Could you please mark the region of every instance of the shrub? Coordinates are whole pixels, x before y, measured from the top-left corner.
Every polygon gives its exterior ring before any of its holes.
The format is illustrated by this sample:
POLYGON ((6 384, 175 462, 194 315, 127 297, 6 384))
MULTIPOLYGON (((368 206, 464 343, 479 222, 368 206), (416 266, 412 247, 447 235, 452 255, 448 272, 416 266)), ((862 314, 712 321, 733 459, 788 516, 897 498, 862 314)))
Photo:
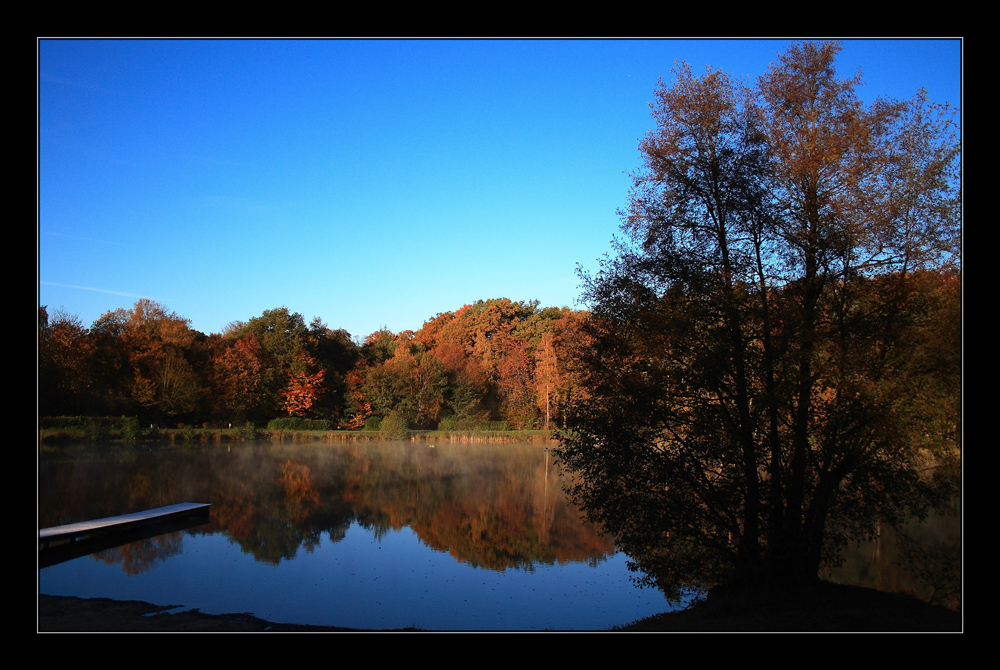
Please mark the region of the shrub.
POLYGON ((132 444, 138 442, 141 436, 141 429, 140 429, 137 417, 130 417, 122 416, 121 421, 121 429, 124 442, 132 444))
POLYGON ((381 416, 369 416, 365 421, 364 430, 371 431, 379 431, 383 420, 381 416))
POLYGON ((384 439, 398 439, 405 438, 408 433, 408 423, 405 417, 395 412, 391 412, 381 421, 380 436, 384 439))
POLYGON ((84 425, 84 431, 86 439, 91 442, 99 442, 107 438, 107 432, 101 422, 94 419, 89 419, 84 425))
POLYGON ((238 430, 239 436, 243 439, 247 440, 251 440, 256 439, 256 429, 255 424, 251 421, 247 421, 245 426, 239 428, 238 430))

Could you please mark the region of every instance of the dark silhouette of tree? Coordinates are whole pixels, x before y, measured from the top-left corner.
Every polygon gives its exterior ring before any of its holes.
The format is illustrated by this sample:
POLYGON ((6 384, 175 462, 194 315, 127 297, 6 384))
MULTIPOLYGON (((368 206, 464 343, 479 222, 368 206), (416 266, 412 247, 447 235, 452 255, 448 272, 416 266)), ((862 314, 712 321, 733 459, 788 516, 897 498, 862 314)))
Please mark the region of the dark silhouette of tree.
MULTIPOLYGON (((914 271, 958 264, 958 147, 949 110, 932 108, 921 93, 909 102, 881 101, 865 106, 854 95, 861 78, 839 79, 834 66, 839 44, 794 44, 750 90, 711 68, 701 77, 679 64, 670 85, 661 82, 653 112, 656 128, 639 144, 645 166, 635 175, 622 227, 627 236, 595 277, 584 275, 586 301, 593 307, 586 381, 591 394, 557 453, 579 477, 571 490, 588 515, 614 534, 649 580, 674 589, 726 582, 799 584, 816 578, 822 560, 834 560, 847 537, 925 510, 942 490, 919 471, 928 459, 946 460, 958 452, 957 426, 946 421, 918 429, 907 412, 914 393, 902 363, 913 355, 936 322, 913 310, 914 271)), ((922 371, 923 379, 955 378, 957 358, 952 350, 922 371)), ((951 404, 958 389, 951 383, 937 386, 938 397, 951 404)))

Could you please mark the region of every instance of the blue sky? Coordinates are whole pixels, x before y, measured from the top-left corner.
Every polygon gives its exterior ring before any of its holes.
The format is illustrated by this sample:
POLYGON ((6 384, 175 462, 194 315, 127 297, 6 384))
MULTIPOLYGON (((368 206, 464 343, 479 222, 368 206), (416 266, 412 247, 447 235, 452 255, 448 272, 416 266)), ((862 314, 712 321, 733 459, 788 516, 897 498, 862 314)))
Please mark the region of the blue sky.
MULTIPOLYGON (((639 166, 638 141, 652 126, 649 105, 658 81, 678 60, 757 78, 788 44, 785 40, 326 41, 40 40, 38 44, 38 301, 52 312, 60 307, 89 325, 103 313, 145 297, 160 302, 207 334, 281 306, 361 337, 384 326, 396 333, 480 299, 539 300, 542 306, 578 306, 577 263, 593 271, 619 228, 616 210, 626 203, 630 172, 639 166)), ((961 106, 961 40, 847 40, 837 62, 843 76, 863 70, 862 98, 909 98, 922 86, 934 101, 961 106)))

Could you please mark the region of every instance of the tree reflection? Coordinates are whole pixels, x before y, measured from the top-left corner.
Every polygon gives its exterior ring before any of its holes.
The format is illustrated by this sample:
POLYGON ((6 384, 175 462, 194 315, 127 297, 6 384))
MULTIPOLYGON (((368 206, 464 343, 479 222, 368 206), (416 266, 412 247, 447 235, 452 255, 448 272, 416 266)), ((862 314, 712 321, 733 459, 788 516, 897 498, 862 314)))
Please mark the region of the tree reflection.
MULTIPOLYGON (((566 501, 561 484, 563 476, 544 450, 532 445, 440 445, 434 448, 408 442, 351 444, 340 447, 301 445, 249 445, 229 451, 216 449, 138 451, 126 456, 102 450, 83 452, 72 458, 43 453, 39 466, 39 525, 43 527, 148 509, 186 500, 212 502, 210 524, 100 553, 98 559, 134 575, 181 551, 185 534, 221 533, 259 561, 275 564, 320 546, 321 541, 340 542, 353 523, 358 523, 380 541, 393 530, 410 527, 422 543, 470 565, 496 570, 521 569, 556 563, 583 562, 595 565, 615 553, 614 538, 600 535, 600 528, 582 524, 578 510, 566 501)), ((957 550, 934 545, 945 540, 960 548, 956 518, 944 516, 904 527, 901 540, 886 529, 878 541, 846 553, 845 565, 824 570, 828 579, 890 590, 904 590, 951 606, 952 585, 960 576, 957 550), (902 561, 905 571, 891 565, 902 561)), ((656 584, 676 599, 694 575, 706 575, 725 567, 702 548, 682 543, 680 534, 669 541, 629 545, 631 559, 652 563, 661 551, 672 551, 669 563, 678 570, 656 584)))
POLYGON ((320 497, 318 492, 312 487, 311 474, 308 466, 299 461, 287 460, 282 469, 281 485, 284 491, 284 515, 290 520, 297 524, 306 520, 310 515, 314 507, 319 503, 320 497))
POLYGON ((933 514, 923 521, 913 519, 897 528, 887 524, 882 525, 874 537, 868 540, 850 544, 843 553, 843 559, 838 566, 825 565, 821 574, 827 579, 839 583, 854 584, 884 591, 908 593, 931 603, 957 609, 961 603, 961 524, 956 501, 954 509, 933 514))
POLYGON ((183 543, 183 535, 179 532, 173 532, 151 538, 129 543, 118 547, 101 551, 93 555, 94 559, 110 565, 121 565, 123 571, 130 575, 137 575, 151 569, 159 562, 163 561, 170 556, 180 553, 183 543))
MULTIPOLYGON (((602 560, 616 551, 612 540, 593 526, 582 525, 578 511, 564 499, 557 469, 545 450, 533 445, 441 445, 435 448, 408 442, 316 447, 308 445, 251 445, 231 450, 164 450, 136 453, 129 458, 42 464, 40 480, 40 525, 45 526, 147 509, 184 500, 211 501, 211 523, 188 533, 222 532, 258 561, 276 564, 319 546, 325 533, 330 542, 339 542, 355 520, 381 540, 390 531, 410 527, 424 544, 466 563, 495 570, 520 569, 557 562, 602 560)), ((155 549, 136 546, 102 558, 136 566, 142 562, 129 554, 157 556, 155 549)), ((169 546, 180 548, 183 535, 176 535, 169 546)))

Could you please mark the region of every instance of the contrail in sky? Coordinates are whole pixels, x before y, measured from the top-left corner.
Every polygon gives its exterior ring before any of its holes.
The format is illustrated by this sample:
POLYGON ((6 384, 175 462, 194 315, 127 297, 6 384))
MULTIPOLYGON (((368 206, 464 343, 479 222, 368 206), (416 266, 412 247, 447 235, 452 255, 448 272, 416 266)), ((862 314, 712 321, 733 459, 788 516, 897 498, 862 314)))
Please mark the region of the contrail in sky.
POLYGON ((148 296, 118 291, 102 289, 98 288, 81 286, 69 285, 42 281, 41 284, 51 286, 74 289, 90 291, 135 298, 144 298, 148 296))

